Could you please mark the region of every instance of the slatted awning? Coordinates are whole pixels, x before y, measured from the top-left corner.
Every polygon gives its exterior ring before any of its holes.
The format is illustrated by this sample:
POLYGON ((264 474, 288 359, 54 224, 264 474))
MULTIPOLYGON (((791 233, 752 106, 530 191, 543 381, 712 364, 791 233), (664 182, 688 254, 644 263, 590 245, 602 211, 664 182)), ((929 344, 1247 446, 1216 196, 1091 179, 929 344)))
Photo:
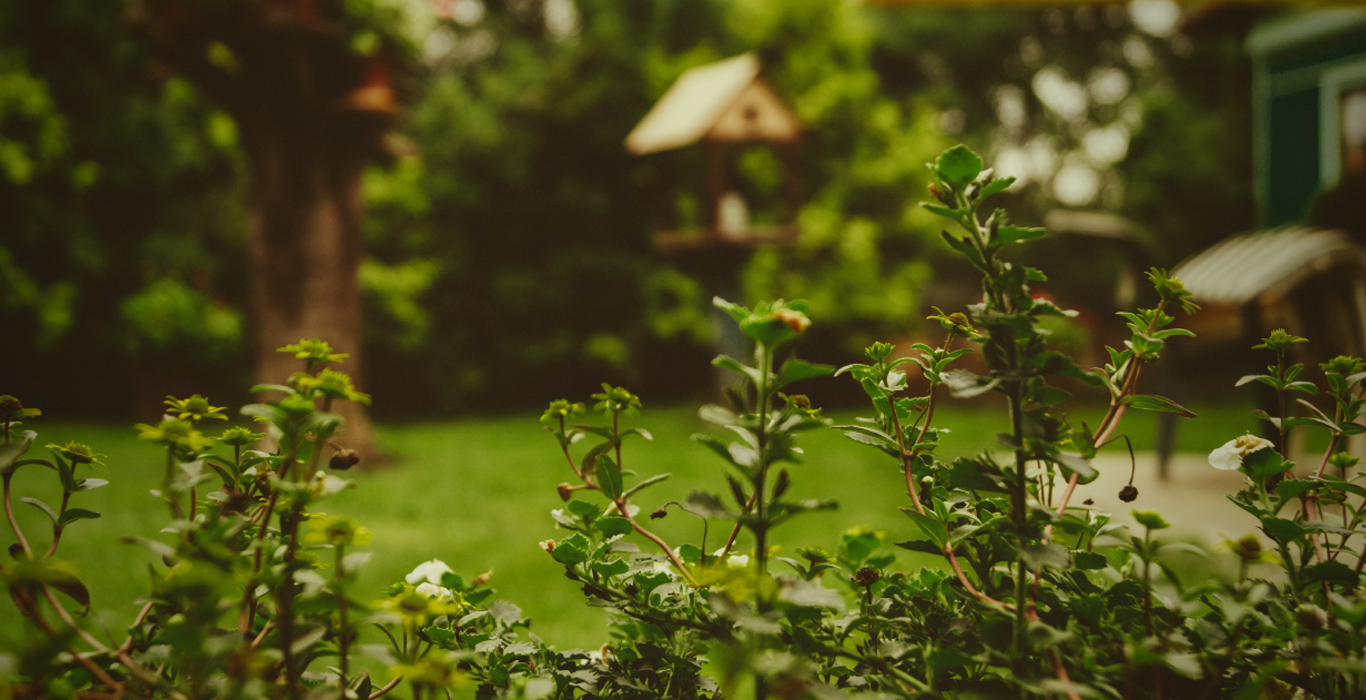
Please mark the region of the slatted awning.
POLYGON ((1240 305, 1255 301, 1274 302, 1311 277, 1337 266, 1350 265, 1366 270, 1366 248, 1354 243, 1341 231, 1292 226, 1234 236, 1180 263, 1171 273, 1192 292, 1192 299, 1200 303, 1240 305))

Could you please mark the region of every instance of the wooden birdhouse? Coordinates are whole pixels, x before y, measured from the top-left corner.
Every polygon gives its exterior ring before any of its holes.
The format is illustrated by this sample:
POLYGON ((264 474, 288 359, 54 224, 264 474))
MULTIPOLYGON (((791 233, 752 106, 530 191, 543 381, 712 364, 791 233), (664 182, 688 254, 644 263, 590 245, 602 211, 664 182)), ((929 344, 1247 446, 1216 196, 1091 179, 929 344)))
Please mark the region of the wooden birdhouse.
POLYGON ((677 80, 625 139, 627 151, 641 156, 676 151, 701 144, 704 194, 690 222, 680 211, 671 184, 675 164, 656 159, 656 247, 663 252, 707 247, 717 243, 750 247, 791 241, 797 235, 796 216, 800 205, 796 161, 802 126, 788 106, 760 76, 760 63, 753 53, 690 69, 677 80), (767 147, 776 158, 778 176, 765 193, 762 183, 745 182, 736 160, 754 147, 767 147))

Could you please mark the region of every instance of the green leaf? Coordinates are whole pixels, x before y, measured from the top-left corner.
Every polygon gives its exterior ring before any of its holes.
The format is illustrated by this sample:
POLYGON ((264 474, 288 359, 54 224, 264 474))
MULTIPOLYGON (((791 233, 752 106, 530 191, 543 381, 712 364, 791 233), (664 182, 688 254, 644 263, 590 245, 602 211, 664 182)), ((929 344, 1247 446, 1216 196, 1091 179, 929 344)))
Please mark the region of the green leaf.
POLYGON ((605 455, 598 455, 596 464, 598 483, 605 496, 614 501, 621 497, 624 493, 621 469, 610 457, 605 455))
POLYGON ((1101 554, 1093 552, 1077 552, 1074 556, 1074 564, 1075 568, 1085 570, 1097 570, 1104 569, 1108 564, 1106 557, 1101 554))
POLYGON ((694 491, 679 505, 687 512, 705 519, 717 519, 734 520, 739 516, 728 509, 718 496, 700 491, 694 491))
POLYGON ((1279 483, 1276 487, 1275 492, 1278 500, 1283 503, 1295 498, 1322 485, 1323 482, 1291 478, 1287 478, 1279 483))
POLYGON ((983 168, 983 161, 975 152, 961 144, 948 149, 939 155, 933 167, 934 172, 944 181, 955 188, 961 187, 973 181, 981 172, 983 168))
POLYGON ((988 379, 984 377, 979 377, 968 370, 956 369, 943 373, 944 384, 949 388, 951 394, 956 398, 971 398, 987 392, 991 390, 1000 383, 999 378, 988 379))
POLYGON ((779 372, 778 386, 805 379, 828 376, 834 372, 835 368, 829 365, 811 363, 795 358, 791 358, 784 363, 779 372))
POLYGON ((1263 531, 1273 540, 1283 544, 1292 542, 1306 534, 1306 530, 1294 521, 1278 517, 1266 516, 1261 519, 1263 531))
POLYGON ((943 556, 943 548, 927 540, 911 540, 913 541, 897 542, 893 544, 898 547, 912 551, 933 554, 943 556))
POLYGON ((1355 590, 1359 584, 1359 577, 1353 568, 1339 561, 1325 561, 1325 562, 1307 566, 1301 572, 1303 576, 1301 582, 1305 584, 1320 581, 1326 581, 1333 585, 1340 586, 1348 590, 1355 590))
POLYGON ((762 378, 758 369, 744 365, 735 359, 724 355, 720 355, 711 362, 714 366, 732 371, 740 374, 748 378, 757 385, 761 382, 762 378))
POLYGON ((633 527, 626 518, 618 516, 609 516, 597 520, 594 525, 600 531, 607 537, 611 537, 626 534, 632 531, 633 527))
POLYGON ((1053 543, 1048 544, 1026 545, 1018 548, 1019 557, 1031 568, 1036 569, 1047 566, 1059 569, 1065 569, 1070 561, 1069 551, 1064 547, 1053 543))
POLYGON ((946 525, 940 521, 926 515, 922 515, 913 509, 902 508, 903 513, 910 517, 926 536, 937 545, 942 548, 948 541, 948 533, 946 525))
POLYGON ((602 511, 600 507, 595 504, 578 500, 571 500, 566 505, 566 510, 578 517, 586 522, 590 522, 600 516, 602 511))
POLYGON ((12 438, 12 442, 0 444, 0 471, 8 471, 16 460, 27 451, 37 436, 37 432, 30 430, 25 430, 12 438))
POLYGON ((90 477, 78 480, 77 485, 77 491, 86 491, 91 490, 105 486, 110 483, 104 479, 90 477))
POLYGON ((701 407, 697 413, 702 420, 722 426, 741 425, 745 422, 742 417, 723 407, 709 404, 701 407))
POLYGON ((626 573, 630 569, 630 565, 624 560, 618 559, 610 562, 596 562, 590 566, 594 571, 605 578, 626 573))
POLYGON ((1006 190, 1016 181, 1016 177, 1007 177, 1005 178, 993 179, 984 185, 978 196, 983 199, 990 196, 1006 190))
POLYGON ((948 233, 947 231, 941 231, 941 235, 951 248, 958 252, 967 258, 977 266, 981 267, 983 263, 981 256, 974 246, 965 238, 961 239, 948 233))
POLYGON ((1020 227, 1007 225, 1001 226, 998 230, 998 239, 1001 244, 1006 244, 1031 240, 1040 238, 1045 236, 1047 231, 1043 228, 1020 227))
POLYGON ((1168 398, 1154 395, 1131 395, 1123 398, 1122 402, 1140 410, 1172 413, 1188 418, 1193 418, 1197 415, 1168 398))
POLYGON ((36 498, 28 497, 22 497, 20 500, 36 507, 42 511, 51 519, 55 525, 58 521, 58 514, 52 508, 42 501, 36 498))
POLYGON ((1034 402, 1044 405, 1054 405, 1064 403, 1072 397, 1071 393, 1059 388, 1047 385, 1037 386, 1032 395, 1034 402))
POLYGON ((70 508, 61 515, 57 522, 57 526, 64 526, 74 521, 84 519, 96 519, 101 517, 99 513, 85 509, 77 508, 70 508))
POLYGON ((1002 482, 1003 474, 995 464, 975 459, 961 458, 954 461, 949 469, 948 478, 949 485, 953 488, 972 491, 1005 492, 1009 490, 1002 482))
POLYGON ((1294 463, 1283 459, 1277 451, 1269 447, 1263 447, 1243 456, 1240 469, 1254 479, 1263 480, 1269 477, 1289 470, 1294 467, 1294 463))
POLYGON ((629 497, 652 485, 656 484, 668 479, 672 475, 669 473, 664 473, 645 479, 626 491, 624 496, 629 497))
POLYGON ((1062 469, 1065 475, 1069 477, 1073 474, 1078 475, 1078 484, 1088 484, 1094 481, 1099 475, 1098 471, 1093 467, 1089 461, 1080 455, 1064 452, 1059 452, 1054 459, 1062 469))
POLYGON ((1162 530, 1170 527, 1170 525, 1159 513, 1152 511, 1133 511, 1132 516, 1139 524, 1150 530, 1162 530))
POLYGON ((594 446, 589 451, 585 453, 580 462, 580 470, 585 474, 591 474, 596 466, 598 457, 605 454, 610 451, 614 446, 612 442, 605 442, 594 446))
POLYGON ((563 564, 570 565, 585 562, 589 556, 587 548, 588 542, 582 535, 577 534, 555 545, 551 552, 551 557, 563 564))
POLYGON ((141 546, 164 558, 170 558, 175 557, 176 553, 175 549, 166 543, 141 537, 124 537, 120 540, 127 544, 133 544, 141 546))

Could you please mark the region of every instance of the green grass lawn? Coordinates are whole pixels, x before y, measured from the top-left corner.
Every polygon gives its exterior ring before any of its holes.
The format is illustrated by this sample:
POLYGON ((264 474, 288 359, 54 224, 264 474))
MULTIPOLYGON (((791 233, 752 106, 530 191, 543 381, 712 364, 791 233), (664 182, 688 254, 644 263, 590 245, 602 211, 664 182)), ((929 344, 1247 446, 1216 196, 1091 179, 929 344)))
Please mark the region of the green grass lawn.
MULTIPOLYGON (((382 425, 378 434, 393 463, 379 469, 351 471, 358 487, 315 505, 318 510, 351 515, 372 530, 375 556, 359 583, 361 598, 374 597, 425 559, 440 558, 468 578, 491 569, 498 597, 516 602, 535 621, 533 631, 562 648, 599 645, 605 640, 603 611, 583 606, 581 595, 537 542, 562 536, 547 512, 562 505, 554 486, 572 476, 552 437, 542 432, 533 413, 512 416, 382 425)), ((57 559, 72 562, 91 590, 96 630, 106 624, 117 638, 136 612, 132 600, 145 592, 150 552, 118 541, 123 535, 155 536, 168 519, 165 505, 147 493, 160 483, 164 453, 154 444, 138 441, 130 427, 100 423, 73 423, 42 419, 28 425, 40 433, 38 444, 80 440, 107 457, 95 475, 110 480, 110 486, 77 495, 72 504, 104 513, 102 519, 75 523, 67 532, 57 559)), ((798 518, 775 532, 774 540, 787 549, 807 544, 832 548, 842 530, 860 525, 886 531, 892 540, 908 539, 916 534, 898 508, 906 504, 902 479, 892 460, 831 430, 802 435, 808 463, 791 468, 793 498, 837 498, 841 509, 798 518)), ((645 512, 697 490, 727 493, 721 461, 688 437, 705 428, 691 407, 650 408, 630 424, 650 430, 656 440, 628 442, 623 466, 643 477, 666 472, 674 476, 636 498, 645 512)), ((994 445, 993 435, 1006 429, 1000 412, 945 405, 937 423, 954 431, 944 438, 943 457, 963 455, 994 445)), ((1196 406, 1201 419, 1179 433, 1178 449, 1205 452, 1254 426, 1246 405, 1196 406)), ((47 518, 17 497, 36 496, 54 504, 59 495, 52 473, 30 466, 15 477, 15 511, 36 547, 47 547, 47 518)), ((666 519, 646 522, 670 543, 698 542, 702 529, 698 519, 671 508, 666 519)), ((1154 414, 1137 414, 1123 425, 1139 450, 1151 449, 1156 423, 1154 414)), ((11 604, 0 605, 0 643, 20 622, 11 604)), ((706 547, 719 547, 725 534, 713 529, 706 547)), ((903 551, 903 566, 922 566, 926 563, 903 551)), ((0 541, 6 547, 15 539, 6 527, 0 541)), ((835 414, 836 422, 850 422, 853 414, 835 414)))

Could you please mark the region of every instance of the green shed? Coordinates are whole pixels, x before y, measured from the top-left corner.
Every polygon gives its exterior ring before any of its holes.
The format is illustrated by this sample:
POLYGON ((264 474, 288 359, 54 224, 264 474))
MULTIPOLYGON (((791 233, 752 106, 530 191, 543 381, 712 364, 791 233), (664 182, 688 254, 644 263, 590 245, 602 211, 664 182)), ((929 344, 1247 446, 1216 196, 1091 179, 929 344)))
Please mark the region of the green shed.
POLYGON ((1366 170, 1366 7, 1337 7, 1298 11, 1258 25, 1249 35, 1246 46, 1254 62, 1254 97, 1256 186, 1260 226, 1269 227, 1304 222, 1317 195, 1337 185, 1343 175, 1366 170))

